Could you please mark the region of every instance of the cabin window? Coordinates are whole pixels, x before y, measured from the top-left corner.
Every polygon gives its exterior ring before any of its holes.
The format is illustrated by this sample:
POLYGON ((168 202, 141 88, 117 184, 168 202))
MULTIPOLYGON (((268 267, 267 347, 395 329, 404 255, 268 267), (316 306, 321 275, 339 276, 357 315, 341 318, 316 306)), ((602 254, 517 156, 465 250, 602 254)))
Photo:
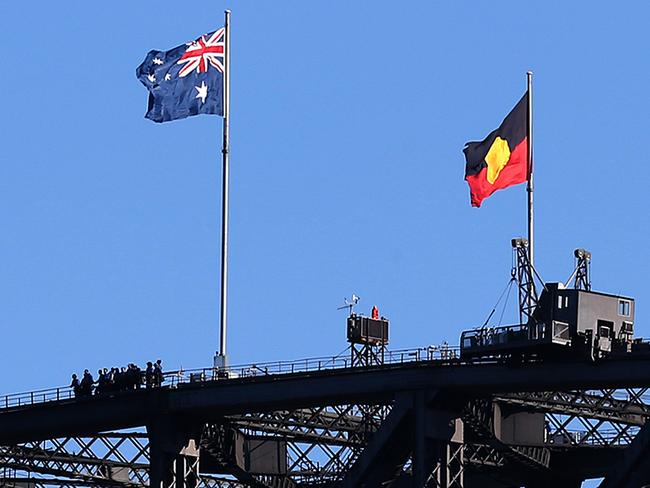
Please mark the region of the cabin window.
POLYGON ((557 308, 558 309, 568 308, 569 299, 569 297, 567 296, 558 295, 557 308))
POLYGON ((598 320, 597 322, 598 334, 600 338, 609 338, 611 334, 612 329, 614 325, 612 322, 604 320, 598 320))
POLYGON ((633 323, 631 322, 625 321, 623 322, 623 326, 622 328, 623 332, 631 334, 633 333, 633 323))
POLYGON ((552 321, 553 329, 553 339, 558 339, 568 341, 570 341, 570 335, 569 324, 562 322, 556 321, 552 321))
POLYGON ((630 301, 628 300, 624 300, 620 299, 618 305, 618 315, 621 316, 629 317, 630 315, 630 301))

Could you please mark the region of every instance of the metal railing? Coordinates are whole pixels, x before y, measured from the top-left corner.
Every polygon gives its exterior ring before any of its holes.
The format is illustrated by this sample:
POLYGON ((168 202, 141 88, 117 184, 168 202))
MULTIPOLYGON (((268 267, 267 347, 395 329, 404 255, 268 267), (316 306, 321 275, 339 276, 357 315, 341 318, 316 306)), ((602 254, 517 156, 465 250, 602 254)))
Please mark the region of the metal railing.
POLYGON ((572 445, 595 446, 599 447, 606 446, 627 446, 633 439, 641 428, 635 426, 626 430, 610 429, 602 429, 591 431, 572 429, 567 429, 562 432, 558 431, 548 436, 546 443, 551 445, 562 446, 572 445))
MULTIPOLYGON (((224 368, 217 368, 183 369, 164 373, 161 387, 175 387, 179 385, 211 381, 221 381, 231 379, 314 372, 355 367, 348 350, 346 355, 324 357, 308 358, 290 361, 278 361, 229 366, 224 368)), ((72 388, 68 386, 11 394, 0 397, 0 410, 18 408, 49 402, 97 399, 123 394, 128 394, 132 391, 115 392, 98 395, 76 397, 72 388)), ((383 352, 381 365, 386 365, 430 361, 457 363, 460 357, 460 349, 444 344, 440 346, 432 346, 383 352)))
MULTIPOLYGON (((340 356, 309 358, 291 361, 280 361, 231 366, 225 369, 219 368, 212 368, 192 369, 166 373, 167 384, 174 386, 185 383, 191 383, 224 379, 241 378, 298 373, 304 373, 335 369, 342 369, 354 367, 351 356, 340 356)), ((421 348, 390 351, 384 351, 381 365, 397 364, 424 361, 450 361, 459 359, 459 348, 447 346, 431 346, 421 348)))
POLYGON ((76 398, 71 387, 59 387, 58 388, 46 389, 14 394, 6 395, 3 397, 0 403, 0 409, 5 409, 13 407, 18 407, 40 403, 55 401, 66 400, 76 398))
POLYGON ((481 348, 489 346, 510 346, 528 342, 529 341, 528 328, 526 324, 511 325, 494 327, 486 327, 464 331, 461 333, 461 346, 463 350, 472 350, 476 348, 481 348))

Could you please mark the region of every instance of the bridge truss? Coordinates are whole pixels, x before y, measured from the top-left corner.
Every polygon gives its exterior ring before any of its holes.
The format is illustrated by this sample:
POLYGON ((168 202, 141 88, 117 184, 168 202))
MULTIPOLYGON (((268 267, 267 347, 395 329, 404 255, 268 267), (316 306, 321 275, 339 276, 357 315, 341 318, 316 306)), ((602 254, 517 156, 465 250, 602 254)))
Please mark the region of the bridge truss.
MULTIPOLYGON (((0 448, 0 486, 34 488, 49 486, 211 488, 374 487, 505 487, 580 486, 585 478, 604 477, 603 487, 641 487, 650 480, 644 461, 650 442, 646 420, 650 417, 650 395, 647 387, 633 387, 488 392, 414 387, 388 395, 369 395, 364 401, 330 401, 325 394, 319 403, 288 408, 263 408, 240 406, 237 411, 192 417, 160 417, 124 431, 72 432, 66 436, 45 437, 25 442, 5 442, 0 448)), ((414 362, 447 364, 450 371, 465 366, 447 351, 437 357, 412 355, 414 362)), ((5 412, 28 412, 40 407, 37 394, 33 403, 4 398, 8 408, 0 410, 0 421, 5 412)), ((44 393, 42 401, 71 406, 80 403, 57 391, 56 399, 44 393)), ((355 369, 381 371, 382 364, 354 364, 355 369)), ((262 380, 275 381, 279 376, 262 367, 255 367, 264 373, 262 380)), ((176 374, 172 386, 164 391, 183 390, 176 374)), ((204 386, 212 386, 214 378, 199 377, 204 386)), ((221 379, 223 385, 232 379, 221 379)))

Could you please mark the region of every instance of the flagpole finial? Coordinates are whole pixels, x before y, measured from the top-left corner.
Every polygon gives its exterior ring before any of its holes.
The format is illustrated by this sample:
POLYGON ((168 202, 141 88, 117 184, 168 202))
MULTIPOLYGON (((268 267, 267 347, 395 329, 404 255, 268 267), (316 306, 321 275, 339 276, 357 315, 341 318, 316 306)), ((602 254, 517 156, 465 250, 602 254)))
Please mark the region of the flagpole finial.
POLYGON ((229 14, 231 14, 231 10, 230 9, 226 9, 224 12, 224 13, 229 14))
POLYGON ((529 70, 528 69, 527 74, 528 76, 532 76, 533 75, 533 71, 529 70))

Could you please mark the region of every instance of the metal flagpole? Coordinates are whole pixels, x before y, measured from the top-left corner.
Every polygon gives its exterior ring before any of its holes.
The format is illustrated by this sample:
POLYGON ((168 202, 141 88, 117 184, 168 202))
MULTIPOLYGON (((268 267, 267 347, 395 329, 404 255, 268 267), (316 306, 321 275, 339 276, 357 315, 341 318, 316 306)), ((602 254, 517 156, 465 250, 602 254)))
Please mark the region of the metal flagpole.
MULTIPOLYGON (((527 71, 528 108, 527 131, 528 147, 527 161, 528 165, 527 192, 528 196, 528 239, 529 243, 528 254, 531 269, 534 265, 534 226, 533 197, 534 192, 533 177, 533 139, 532 94, 532 71, 527 71)), ((532 268, 531 275, 532 277, 532 268)))
POLYGON ((534 283, 532 278, 534 275, 534 214, 533 199, 534 193, 533 170, 533 124, 532 93, 532 71, 527 71, 527 93, 528 97, 527 118, 527 136, 528 148, 527 161, 528 165, 527 188, 527 192, 528 200, 527 204, 528 216, 528 253, 530 277, 531 277, 528 293, 528 304, 532 309, 533 303, 532 294, 534 290, 534 283))
POLYGON ((222 218, 221 241, 221 284, 220 307, 220 338, 219 351, 214 360, 215 367, 223 367, 227 365, 226 335, 227 331, 227 264, 228 242, 228 219, 229 197, 229 141, 230 81, 230 10, 225 10, 224 43, 223 109, 223 135, 222 158, 223 167, 222 174, 222 218))

